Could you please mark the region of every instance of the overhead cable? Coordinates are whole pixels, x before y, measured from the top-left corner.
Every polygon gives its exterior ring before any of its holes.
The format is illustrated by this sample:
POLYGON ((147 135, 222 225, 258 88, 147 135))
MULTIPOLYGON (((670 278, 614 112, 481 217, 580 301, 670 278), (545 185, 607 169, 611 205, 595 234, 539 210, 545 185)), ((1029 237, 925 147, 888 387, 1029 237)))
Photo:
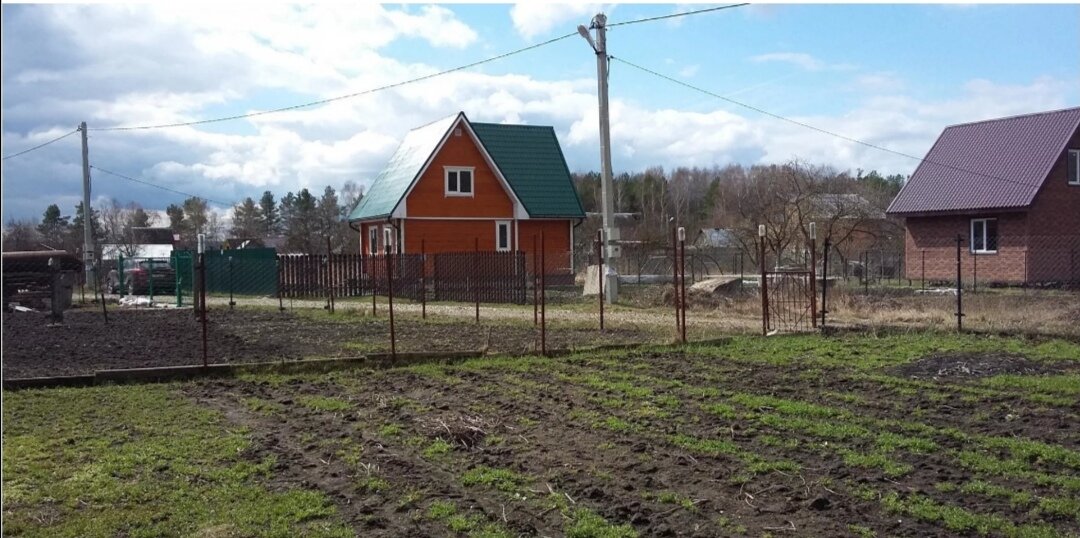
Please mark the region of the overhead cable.
POLYGON ((234 204, 227 203, 215 200, 205 197, 181 191, 167 187, 145 180, 132 177, 101 168, 97 166, 91 166, 91 168, 107 174, 134 182, 146 185, 163 190, 186 196, 190 198, 199 198, 211 203, 226 207, 233 207, 234 204))
POLYGON ((922 162, 992 179, 1034 189, 1040 186, 1024 182, 1013 180, 934 161, 847 136, 800 121, 776 114, 752 105, 747 104, 699 87, 675 78, 617 57, 611 57, 612 59, 644 72, 673 83, 773 118, 840 139, 874 149, 922 162))
POLYGON ((74 130, 66 133, 58 137, 38 145, 16 153, 3 157, 0 160, 6 160, 17 157, 44 147, 79 132, 78 127, 74 130))
POLYGON ((349 99, 428 80, 452 73, 468 69, 551 44, 578 34, 574 32, 532 45, 485 59, 427 75, 374 88, 335 97, 280 108, 216 118, 164 124, 133 126, 123 126, 91 128, 92 131, 126 131, 155 129, 199 125, 242 119, 300 109, 349 99))

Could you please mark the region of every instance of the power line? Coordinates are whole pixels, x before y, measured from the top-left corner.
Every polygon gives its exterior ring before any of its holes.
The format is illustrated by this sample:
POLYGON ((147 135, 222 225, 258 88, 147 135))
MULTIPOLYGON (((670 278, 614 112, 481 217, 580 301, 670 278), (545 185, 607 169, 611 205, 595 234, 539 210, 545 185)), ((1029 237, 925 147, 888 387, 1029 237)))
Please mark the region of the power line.
POLYGON ((954 170, 1029 188, 1038 188, 1038 185, 1008 179, 933 161, 857 139, 776 114, 754 106, 746 104, 677 79, 619 58, 611 57, 612 59, 642 71, 676 84, 773 118, 824 134, 874 149, 922 162, 954 170))
POLYGON ((320 105, 353 98, 415 83, 471 68, 545 46, 578 34, 574 32, 532 45, 485 59, 427 75, 349 94, 280 108, 218 118, 155 125, 91 128, 92 131, 125 131, 154 129, 198 125, 241 119, 288 111, 320 105))
POLYGON ((114 176, 134 182, 146 185, 163 190, 186 196, 190 198, 199 198, 215 204, 227 207, 233 207, 233 204, 226 203, 181 191, 160 185, 144 180, 131 177, 104 169, 97 166, 91 166, 91 168, 102 172, 106 174, 114 176))
POLYGON ((4 157, 0 160, 6 160, 37 150, 79 132, 79 128, 74 130, 46 142, 30 148, 4 157))
POLYGON ((750 3, 741 3, 697 10, 647 18, 629 21, 607 24, 607 27, 611 27, 627 25, 660 20, 674 18, 711 12, 746 6, 750 3))

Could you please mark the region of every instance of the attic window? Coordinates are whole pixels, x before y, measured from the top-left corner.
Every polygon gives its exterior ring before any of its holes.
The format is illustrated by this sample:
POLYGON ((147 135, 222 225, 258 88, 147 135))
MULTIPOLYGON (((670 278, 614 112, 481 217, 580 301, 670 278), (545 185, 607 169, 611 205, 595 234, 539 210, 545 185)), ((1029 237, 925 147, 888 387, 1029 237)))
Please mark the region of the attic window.
POLYGON ((445 167, 445 196, 473 196, 473 185, 474 169, 471 167, 445 167))
POLYGON ((1068 185, 1080 186, 1080 150, 1076 149, 1068 149, 1067 176, 1068 185))
POLYGON ((456 128, 454 132, 454 136, 456 137, 460 137, 462 135, 462 131, 460 128, 456 128))

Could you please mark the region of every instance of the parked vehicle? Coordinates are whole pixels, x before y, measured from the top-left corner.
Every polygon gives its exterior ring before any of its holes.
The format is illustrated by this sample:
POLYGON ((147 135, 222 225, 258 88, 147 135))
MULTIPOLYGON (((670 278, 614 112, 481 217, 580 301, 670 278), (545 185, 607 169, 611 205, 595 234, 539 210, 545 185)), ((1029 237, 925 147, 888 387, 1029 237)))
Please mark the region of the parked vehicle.
MULTIPOLYGON (((151 284, 155 295, 159 294, 175 293, 176 272, 167 259, 141 259, 137 260, 124 260, 123 275, 123 280, 122 284, 129 295, 145 295, 150 292, 151 284)), ((112 284, 114 294, 119 291, 119 281, 112 284)))

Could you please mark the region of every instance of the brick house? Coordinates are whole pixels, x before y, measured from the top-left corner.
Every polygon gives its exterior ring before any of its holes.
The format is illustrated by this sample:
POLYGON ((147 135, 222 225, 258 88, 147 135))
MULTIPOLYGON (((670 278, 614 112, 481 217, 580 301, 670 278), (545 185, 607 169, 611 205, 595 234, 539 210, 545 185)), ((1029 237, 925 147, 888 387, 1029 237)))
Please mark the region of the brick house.
POLYGON ((348 218, 351 227, 359 231, 362 251, 367 255, 381 252, 420 253, 422 241, 426 253, 473 252, 478 245, 481 251, 522 251, 531 259, 534 239, 543 233, 548 274, 571 273, 573 234, 585 215, 553 128, 546 126, 512 125, 470 122, 462 112, 410 131, 348 218))
POLYGON ((887 213, 905 218, 906 277, 917 281, 924 273, 927 280, 952 281, 956 273, 956 236, 962 237, 962 276, 969 281, 977 270, 978 282, 1029 284, 1080 282, 1080 107, 950 126, 945 129, 907 183, 892 202, 887 213))

